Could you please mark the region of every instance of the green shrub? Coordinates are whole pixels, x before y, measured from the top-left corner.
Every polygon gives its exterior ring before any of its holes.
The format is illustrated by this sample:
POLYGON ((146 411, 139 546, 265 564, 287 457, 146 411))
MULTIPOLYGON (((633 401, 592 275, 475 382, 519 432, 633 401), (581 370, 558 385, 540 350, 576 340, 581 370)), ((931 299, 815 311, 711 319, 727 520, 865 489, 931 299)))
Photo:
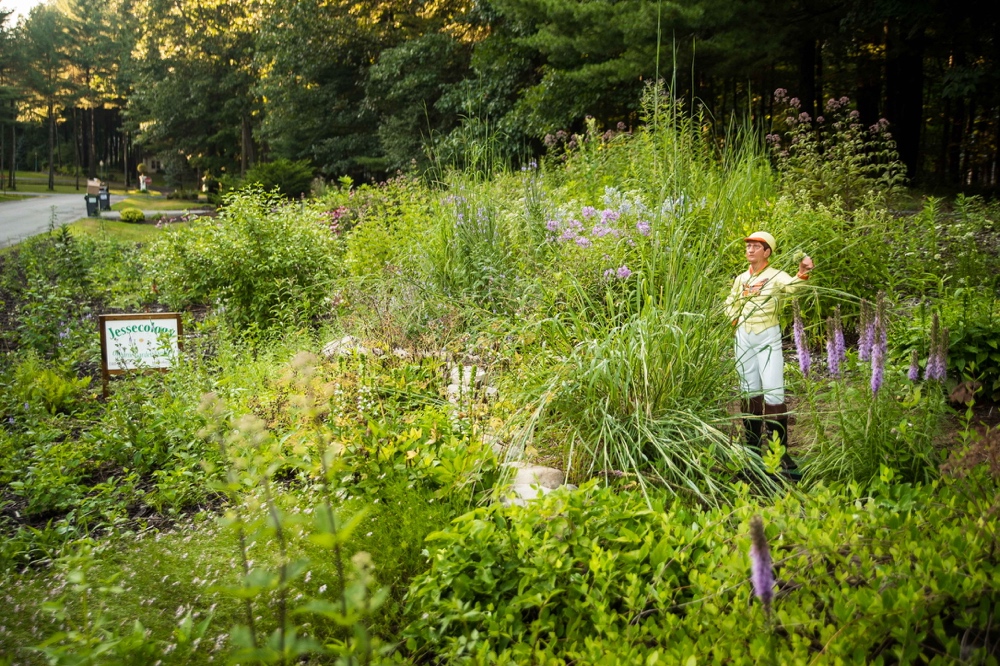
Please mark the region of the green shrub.
MULTIPOLYGON (((793 492, 770 507, 759 507, 742 496, 732 509, 700 511, 654 498, 651 510, 641 496, 588 486, 574 492, 557 491, 523 508, 494 505, 468 513, 428 539, 431 569, 413 581, 409 596, 411 624, 405 630, 407 652, 417 661, 458 664, 583 663, 691 663, 693 659, 732 664, 897 661, 989 659, 991 612, 999 593, 996 530, 979 519, 978 507, 963 500, 968 490, 951 480, 940 487, 891 484, 887 473, 874 496, 816 486, 807 497, 793 492), (777 580, 772 611, 765 614, 750 582, 750 518, 762 515, 777 580), (979 526, 967 533, 969 519, 979 526)), ((991 501, 997 482, 987 478, 978 500, 991 501)))
POLYGON ((294 161, 282 158, 273 162, 256 164, 246 173, 245 182, 249 184, 259 184, 267 193, 277 188, 283 196, 290 198, 298 198, 310 192, 313 175, 313 169, 308 160, 294 161))
POLYGON ((288 203, 274 195, 251 189, 226 196, 226 206, 217 218, 202 218, 163 236, 147 247, 144 256, 148 278, 158 291, 159 298, 175 307, 217 301, 223 306, 230 321, 241 327, 251 326, 259 330, 310 320, 327 311, 327 294, 340 269, 341 240, 325 225, 322 211, 299 203, 288 203))
POLYGON ((126 208, 121 211, 121 221, 129 223, 143 223, 145 220, 145 215, 141 210, 133 208, 126 208))

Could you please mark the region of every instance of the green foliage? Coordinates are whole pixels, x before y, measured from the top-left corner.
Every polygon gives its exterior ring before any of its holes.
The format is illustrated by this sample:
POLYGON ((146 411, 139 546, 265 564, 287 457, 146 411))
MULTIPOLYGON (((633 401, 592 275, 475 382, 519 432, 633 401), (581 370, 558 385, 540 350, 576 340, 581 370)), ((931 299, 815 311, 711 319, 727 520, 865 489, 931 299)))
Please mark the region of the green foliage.
POLYGON ((294 162, 287 159, 280 159, 270 162, 257 164, 246 173, 245 182, 252 185, 257 184, 265 191, 269 192, 276 189, 285 197, 295 199, 309 193, 313 176, 313 170, 308 161, 304 160, 294 162))
POLYGON ((866 130, 862 127, 859 111, 849 109, 850 98, 829 99, 825 107, 826 115, 813 118, 803 111, 799 99, 789 99, 786 91, 780 88, 775 94, 775 102, 784 107, 782 112, 783 135, 769 134, 768 139, 784 188, 791 193, 816 201, 829 202, 837 198, 852 206, 875 190, 887 196, 899 191, 905 180, 905 167, 900 161, 893 138, 888 131, 889 125, 885 118, 866 130))
POLYGON ((733 663, 793 663, 813 660, 878 661, 889 655, 904 661, 941 655, 957 660, 967 648, 984 660, 991 646, 983 643, 996 594, 995 532, 980 528, 969 536, 965 524, 973 505, 955 502, 963 493, 951 482, 938 487, 882 484, 870 498, 849 487, 836 491, 816 486, 808 496, 791 494, 763 508, 741 497, 733 509, 696 511, 655 498, 651 509, 637 496, 589 486, 573 493, 556 492, 524 508, 494 506, 473 511, 429 538, 432 568, 413 582, 410 594, 412 622, 406 631, 407 650, 415 659, 465 663, 684 663, 694 656, 733 663), (778 581, 771 617, 761 613, 748 578, 749 518, 758 512, 763 516, 778 581))
POLYGON ((79 378, 67 372, 65 368, 47 366, 35 355, 30 353, 13 368, 12 397, 14 401, 22 401, 28 406, 25 410, 30 410, 32 405, 39 405, 51 414, 62 413, 72 413, 76 408, 78 402, 89 385, 91 380, 90 376, 79 378))
POLYGON ((226 196, 226 206, 217 218, 202 218, 181 229, 171 230, 149 246, 144 255, 148 278, 162 299, 173 307, 217 301, 226 309, 226 315, 236 326, 264 330, 292 321, 307 322, 325 312, 328 287, 339 271, 340 242, 324 223, 321 211, 315 207, 285 202, 275 195, 252 189, 226 196))
POLYGON ((121 210, 121 221, 128 223, 141 223, 145 221, 145 215, 141 210, 133 208, 129 208, 121 210))
POLYGON ((885 469, 890 470, 903 483, 925 483, 935 479, 941 458, 938 446, 947 407, 944 391, 938 382, 915 384, 905 379, 905 367, 891 366, 885 369, 885 383, 876 395, 872 395, 870 384, 870 363, 858 363, 852 355, 842 367, 843 377, 826 379, 805 379, 796 383, 805 399, 797 410, 806 481, 851 482, 866 490, 876 483, 885 469))

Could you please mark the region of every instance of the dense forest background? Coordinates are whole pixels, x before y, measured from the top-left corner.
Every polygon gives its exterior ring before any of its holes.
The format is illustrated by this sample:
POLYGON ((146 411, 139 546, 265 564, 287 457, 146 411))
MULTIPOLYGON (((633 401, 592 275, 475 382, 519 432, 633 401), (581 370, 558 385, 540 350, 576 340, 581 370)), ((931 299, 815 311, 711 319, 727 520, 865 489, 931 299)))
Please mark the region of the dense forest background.
POLYGON ((831 99, 846 97, 865 127, 887 119, 912 182, 921 186, 989 190, 997 188, 1000 135, 1000 21, 982 0, 956 4, 935 0, 691 0, 684 2, 629 0, 294 0, 108 0, 49 0, 15 23, 0 1, 0 163, 11 186, 15 168, 105 175, 111 169, 132 178, 138 161, 155 157, 166 173, 238 177, 254 164, 280 159, 306 161, 318 176, 370 181, 431 162, 467 165, 488 156, 518 163, 571 141, 591 117, 599 131, 629 131, 642 121, 641 90, 653 80, 665 79, 676 97, 714 128, 749 122, 765 133, 771 128, 775 89, 785 88, 815 124, 831 99))

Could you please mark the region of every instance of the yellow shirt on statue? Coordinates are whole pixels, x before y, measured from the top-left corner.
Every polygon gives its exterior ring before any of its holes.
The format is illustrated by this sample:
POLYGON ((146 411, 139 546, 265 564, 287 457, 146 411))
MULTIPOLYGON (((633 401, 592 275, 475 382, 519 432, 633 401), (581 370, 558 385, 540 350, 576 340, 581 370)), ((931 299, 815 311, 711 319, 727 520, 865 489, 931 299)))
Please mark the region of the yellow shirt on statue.
POLYGON ((781 296, 795 291, 809 276, 790 276, 785 272, 766 265, 761 271, 755 274, 749 270, 736 277, 729 295, 726 300, 726 311, 735 326, 743 326, 748 333, 758 334, 779 323, 778 316, 781 305, 781 296))

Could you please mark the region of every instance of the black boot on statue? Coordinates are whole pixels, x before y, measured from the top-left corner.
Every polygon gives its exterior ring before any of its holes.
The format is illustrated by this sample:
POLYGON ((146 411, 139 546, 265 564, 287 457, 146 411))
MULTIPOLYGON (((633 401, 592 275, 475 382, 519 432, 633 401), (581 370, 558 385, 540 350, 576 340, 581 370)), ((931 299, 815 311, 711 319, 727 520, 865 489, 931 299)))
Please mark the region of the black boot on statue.
POLYGON ((764 401, 762 396, 756 396, 742 401, 742 411, 746 416, 743 421, 746 445, 751 449, 756 450, 760 449, 763 426, 764 401))
POLYGON ((788 428, 787 424, 788 418, 785 403, 774 405, 764 405, 764 419, 767 425, 768 434, 761 437, 761 455, 766 454, 769 448, 770 437, 772 433, 777 436, 779 443, 786 449, 781 460, 784 475, 789 479, 795 481, 801 480, 802 476, 797 464, 787 451, 788 445, 788 428))

